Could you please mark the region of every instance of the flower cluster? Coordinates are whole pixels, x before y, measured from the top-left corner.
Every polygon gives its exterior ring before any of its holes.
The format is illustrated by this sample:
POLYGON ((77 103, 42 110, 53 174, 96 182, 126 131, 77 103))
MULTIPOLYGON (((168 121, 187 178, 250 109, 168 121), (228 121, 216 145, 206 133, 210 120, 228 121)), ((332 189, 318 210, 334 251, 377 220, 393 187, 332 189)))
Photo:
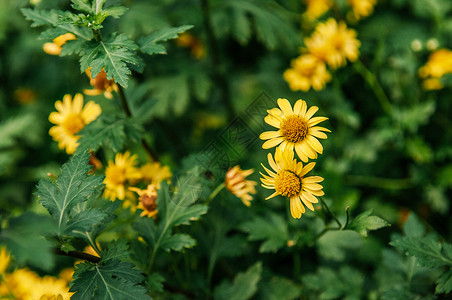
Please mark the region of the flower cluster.
POLYGON ((26 268, 16 269, 10 273, 7 271, 9 264, 10 258, 4 246, 0 251, 0 299, 14 299, 33 300, 38 299, 42 300, 51 299, 61 300, 70 298, 73 293, 69 293, 69 283, 72 277, 73 269, 66 269, 62 271, 59 277, 47 276, 41 277, 34 272, 26 268))
MULTIPOLYGON (((349 20, 356 21, 368 16, 372 13, 377 2, 377 0, 347 0, 347 4, 350 10, 347 15, 349 20)), ((330 10, 334 5, 334 0, 304 0, 306 7, 306 12, 302 15, 309 20, 314 20, 320 17, 330 10)))
POLYGON ((305 44, 306 48, 302 49, 302 54, 291 62, 291 67, 284 72, 283 76, 293 91, 301 90, 302 91, 308 91, 311 87, 315 90, 322 90, 331 79, 331 75, 327 69, 327 64, 332 70, 346 65, 346 61, 356 61, 359 55, 359 50, 360 42, 356 39, 357 33, 352 29, 348 29, 346 24, 340 20, 339 24, 334 18, 330 18, 326 22, 318 24, 310 37, 305 38, 305 44))
POLYGON ((157 191, 160 187, 161 181, 170 179, 172 175, 170 169, 166 166, 162 166, 159 162, 147 163, 140 167, 137 166, 137 156, 127 151, 124 154, 120 153, 116 154, 114 161, 109 161, 105 173, 105 177, 104 181, 105 185, 104 197, 114 201, 117 199, 123 200, 126 207, 130 206, 133 211, 137 208, 143 210, 141 216, 153 217, 157 213, 156 206, 157 191), (140 189, 137 187, 140 183, 148 186, 145 190, 140 189), (131 192, 135 192, 139 195, 138 204, 136 204, 135 195, 131 192))
POLYGON ((44 53, 45 52, 50 55, 60 55, 61 51, 62 51, 62 47, 67 41, 76 39, 75 35, 71 33, 68 33, 61 35, 56 38, 51 42, 47 43, 46 42, 43 46, 44 53))
POLYGON ((93 78, 92 75, 91 68, 88 68, 85 72, 90 80, 90 84, 94 89, 84 89, 84 94, 94 96, 98 95, 103 94, 105 98, 109 99, 113 99, 113 91, 118 92, 119 89, 117 84, 115 83, 113 79, 108 79, 104 69, 101 70, 98 75, 93 78))
POLYGON ((228 170, 225 177, 225 185, 228 190, 233 194, 242 200, 243 204, 249 207, 251 204, 252 197, 251 194, 255 194, 256 192, 255 186, 257 185, 257 182, 250 180, 246 180, 246 177, 252 174, 254 171, 253 169, 243 170, 238 165, 228 170))
POLYGON ((263 145, 263 149, 269 149, 277 146, 274 158, 270 152, 267 159, 272 170, 271 170, 262 165, 268 175, 261 173, 262 176, 261 181, 264 188, 275 190, 267 199, 280 195, 290 198, 290 211, 293 218, 300 218, 305 211, 305 206, 313 211, 314 209, 313 204, 318 202, 317 196, 324 195, 322 189, 323 187, 318 183, 324 180, 319 176, 312 176, 306 177, 307 173, 312 170, 315 165, 314 161, 303 166, 303 162, 298 162, 294 155, 294 149, 299 159, 306 163, 309 159, 313 159, 317 158, 317 154, 323 154, 323 148, 318 139, 327 139, 325 132, 331 132, 327 129, 316 125, 326 120, 326 117, 312 117, 317 111, 319 107, 313 106, 308 109, 306 102, 300 99, 295 104, 293 108, 288 100, 280 98, 276 101, 279 107, 268 110, 268 114, 264 119, 266 123, 278 129, 277 131, 271 131, 263 132, 260 136, 261 140, 266 140, 263 145))
POLYGON ((448 49, 438 49, 430 54, 428 61, 424 66, 419 69, 419 76, 424 79, 423 85, 425 89, 430 90, 435 90, 443 88, 443 86, 440 80, 442 76, 452 73, 452 51, 448 49))

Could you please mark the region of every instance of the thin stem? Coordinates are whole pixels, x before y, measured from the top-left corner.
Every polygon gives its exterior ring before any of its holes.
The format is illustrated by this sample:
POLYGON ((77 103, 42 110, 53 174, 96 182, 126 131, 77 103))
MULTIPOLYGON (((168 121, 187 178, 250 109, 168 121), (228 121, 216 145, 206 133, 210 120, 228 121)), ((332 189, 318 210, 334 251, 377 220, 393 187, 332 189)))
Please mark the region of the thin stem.
POLYGON ((350 218, 349 211, 350 210, 350 206, 347 206, 345 210, 346 214, 346 222, 343 228, 341 229, 346 229, 347 225, 348 226, 350 218))
POLYGON ((320 200, 322 204, 326 209, 329 213, 334 219, 339 226, 339 229, 342 229, 343 227, 341 223, 334 213, 333 213, 325 202, 322 198, 323 197, 319 197, 320 200))
POLYGON ((208 47, 210 51, 209 56, 211 60, 212 69, 214 74, 215 79, 222 94, 222 101, 227 113, 229 121, 233 119, 235 115, 235 111, 231 99, 230 94, 229 85, 224 72, 221 62, 219 54, 219 50, 215 36, 213 30, 210 12, 209 0, 201 0, 201 8, 203 16, 203 23, 207 38, 208 47))
POLYGON ((206 203, 209 204, 217 195, 222 189, 226 186, 224 182, 222 183, 215 188, 209 196, 206 203))
POLYGON ((85 232, 85 234, 89 241, 91 246, 92 246, 92 247, 96 252, 100 257, 102 252, 99 248, 96 243, 92 238, 90 234, 87 232, 85 232))
MULTIPOLYGON (((119 84, 118 87, 118 92, 119 96, 124 112, 128 118, 132 117, 132 114, 129 106, 127 100, 124 90, 119 84)), ((141 141, 142 146, 146 151, 149 155, 153 161, 158 161, 158 157, 157 155, 146 141, 144 138, 141 141)))
POLYGON ((73 257, 73 258, 85 260, 96 264, 100 262, 101 260, 101 258, 84 252, 77 251, 73 251, 65 252, 59 249, 54 249, 53 252, 58 255, 73 257))
POLYGON ((392 106, 388 98, 378 80, 376 76, 358 59, 353 65, 355 69, 365 80, 372 89, 380 104, 384 111, 388 114, 392 114, 392 106))

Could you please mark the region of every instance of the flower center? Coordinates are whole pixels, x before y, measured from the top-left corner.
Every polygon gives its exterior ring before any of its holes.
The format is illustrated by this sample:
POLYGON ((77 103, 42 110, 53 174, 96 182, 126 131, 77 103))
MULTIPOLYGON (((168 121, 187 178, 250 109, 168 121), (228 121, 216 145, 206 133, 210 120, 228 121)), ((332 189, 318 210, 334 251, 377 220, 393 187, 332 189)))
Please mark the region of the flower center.
POLYGON ((115 165, 111 165, 107 167, 105 175, 109 182, 110 181, 114 186, 122 185, 125 183, 126 179, 125 170, 123 167, 119 167, 115 165))
POLYGON ((144 208, 148 211, 153 211, 155 210, 157 206, 156 201, 157 194, 153 195, 151 195, 143 194, 140 199, 144 208))
POLYGON ((82 129, 85 125, 83 120, 80 114, 74 113, 72 113, 67 116, 66 117, 62 123, 62 126, 66 132, 70 135, 74 135, 82 129))
POLYGON ((291 197, 297 195, 298 195, 301 190, 301 178, 297 175, 291 171, 283 170, 282 172, 278 173, 275 182, 275 191, 279 193, 280 195, 285 196, 291 197))
POLYGON ((304 140, 308 132, 308 125, 304 118, 294 115, 286 117, 281 123, 280 128, 282 134, 286 140, 293 143, 297 143, 304 140))

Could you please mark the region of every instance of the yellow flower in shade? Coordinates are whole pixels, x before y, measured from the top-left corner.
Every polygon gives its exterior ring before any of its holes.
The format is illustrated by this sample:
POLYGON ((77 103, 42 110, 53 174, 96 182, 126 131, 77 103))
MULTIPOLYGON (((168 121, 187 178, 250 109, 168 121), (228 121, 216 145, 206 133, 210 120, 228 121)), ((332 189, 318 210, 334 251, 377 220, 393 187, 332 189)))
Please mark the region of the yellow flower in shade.
POLYGON ((419 76, 424 79, 424 87, 428 90, 432 90, 441 89, 443 86, 440 81, 441 77, 446 74, 452 73, 452 51, 448 49, 440 49, 431 53, 429 57, 428 61, 424 66, 419 69, 419 76))
POLYGON ((296 91, 300 90, 303 91, 308 91, 311 87, 315 90, 320 90, 324 88, 327 82, 331 81, 331 74, 327 71, 325 63, 317 58, 316 56, 310 54, 306 54, 302 55, 291 62, 292 67, 284 72, 283 77, 288 83, 291 90, 296 91))
POLYGON ((92 78, 91 68, 88 68, 85 72, 90 80, 90 85, 94 87, 94 89, 85 89, 84 92, 87 95, 95 96, 103 93, 106 98, 111 99, 113 98, 113 91, 118 92, 118 87, 116 83, 115 83, 113 79, 108 80, 104 69, 102 69, 100 73, 94 78, 92 78))
POLYGON ((322 186, 318 183, 324 180, 319 176, 313 176, 305 177, 306 174, 313 169, 316 164, 312 162, 304 166, 301 162, 297 162, 294 158, 294 151, 285 149, 284 153, 280 148, 276 148, 275 161, 272 155, 268 153, 268 162, 273 171, 268 169, 262 165, 268 175, 260 173, 263 177, 261 180, 264 188, 276 190, 273 194, 266 198, 266 200, 278 195, 287 196, 290 200, 290 211, 293 218, 300 218, 305 211, 305 206, 314 211, 313 203, 318 203, 316 196, 323 196, 322 186))
POLYGON ((331 0, 304 0, 307 6, 305 11, 304 16, 310 19, 316 19, 321 16, 329 10, 333 5, 333 1, 331 0))
POLYGON ((2 246, 1 250, 0 251, 0 275, 5 273, 7 267, 8 267, 10 260, 10 255, 8 254, 5 246, 2 246))
POLYGON ((141 178, 141 174, 138 168, 136 168, 136 163, 137 155, 132 155, 127 150, 124 154, 118 153, 115 157, 115 161, 109 161, 105 173, 105 177, 104 181, 105 185, 104 197, 109 199, 113 201, 117 199, 124 200, 126 193, 126 187, 127 182, 136 182, 141 178))
POLYGON ((179 46, 183 47, 188 48, 193 56, 198 59, 202 58, 205 54, 205 49, 200 39, 188 33, 182 33, 176 40, 176 44, 179 46))
POLYGON ((255 171, 253 169, 243 170, 237 165, 227 171, 225 178, 225 184, 227 189, 233 194, 242 200, 243 204, 249 207, 253 198, 251 195, 256 193, 255 185, 256 187, 257 182, 249 180, 246 180, 246 177, 253 173, 255 171))
POLYGON ((152 184, 148 185, 146 190, 142 190, 138 188, 134 187, 129 187, 129 190, 136 192, 139 196, 139 203, 136 209, 140 209, 144 211, 139 215, 142 217, 146 216, 149 217, 155 217, 158 212, 156 200, 158 195, 156 186, 152 184))
POLYGON ((29 104, 35 102, 36 98, 36 94, 32 89, 26 88, 19 88, 14 91, 15 100, 16 99, 19 103, 24 104, 29 104))
POLYGON ((350 5, 352 9, 353 13, 353 17, 357 20, 362 19, 360 18, 366 17, 373 13, 374 8, 375 4, 376 6, 377 0, 348 0, 348 5, 350 5))
POLYGON ((353 62, 358 59, 360 42, 356 38, 356 31, 347 28, 346 24, 342 21, 338 24, 335 19, 331 18, 324 23, 319 24, 310 38, 305 38, 305 43, 307 48, 310 53, 326 63, 333 68, 337 68, 345 65, 347 59, 353 62))
POLYGON ((146 183, 155 185, 158 190, 160 186, 160 185, 163 180, 167 180, 167 182, 169 182, 172 176, 172 174, 168 166, 163 166, 158 162, 154 162, 150 163, 147 163, 140 168, 140 171, 142 175, 142 178, 146 183))
POLYGON ((67 94, 63 97, 63 101, 56 101, 55 106, 58 112, 52 112, 49 116, 49 121, 52 123, 58 125, 50 128, 49 133, 55 141, 57 141, 60 149, 66 149, 66 153, 70 154, 74 153, 78 145, 78 140, 80 137, 75 135, 87 124, 88 124, 97 118, 101 112, 100 106, 92 101, 89 102, 83 107, 83 94, 75 94, 73 101, 71 96, 67 94))
POLYGON ((43 49, 47 54, 52 55, 58 55, 61 53, 62 47, 67 41, 76 39, 75 35, 71 33, 68 33, 61 35, 54 39, 52 43, 46 43, 43 45, 43 49))
POLYGON ((323 131, 330 132, 330 130, 315 125, 328 119, 325 117, 312 117, 318 109, 315 105, 307 109, 307 103, 300 99, 295 104, 293 108, 288 100, 280 98, 277 101, 279 108, 274 108, 266 112, 270 113, 264 119, 266 123, 278 129, 277 131, 270 131, 264 132, 260 135, 260 139, 267 140, 262 147, 264 149, 269 149, 278 145, 283 151, 295 149, 296 153, 302 161, 307 162, 308 158, 313 159, 317 158, 317 153, 323 154, 323 147, 317 139, 326 139, 327 137, 323 131))

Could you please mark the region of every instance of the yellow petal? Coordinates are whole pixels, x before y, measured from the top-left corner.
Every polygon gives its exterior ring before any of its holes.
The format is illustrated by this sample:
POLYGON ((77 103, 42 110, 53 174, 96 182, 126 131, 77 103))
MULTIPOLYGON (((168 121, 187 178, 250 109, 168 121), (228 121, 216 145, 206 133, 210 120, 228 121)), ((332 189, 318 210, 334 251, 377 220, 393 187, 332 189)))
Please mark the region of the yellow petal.
POLYGON ((315 137, 322 139, 326 139, 327 137, 328 136, 324 133, 319 131, 313 131, 309 130, 309 134, 310 134, 315 137))
POLYGON ((265 122, 270 125, 274 127, 279 129, 280 127, 280 123, 281 121, 276 118, 275 117, 271 115, 267 115, 264 119, 265 122))
POLYGON ((292 108, 290 103, 287 99, 281 98, 280 97, 277 101, 278 105, 284 114, 284 116, 293 115, 293 113, 292 108))
POLYGON ((308 194, 306 193, 302 193, 301 197, 300 197, 303 202, 303 204, 307 207, 312 211, 314 211, 314 208, 312 204, 305 196, 305 194, 308 194))
POLYGON ((299 115, 300 115, 301 109, 302 111, 303 104, 306 105, 303 100, 299 99, 301 100, 297 100, 294 106, 293 110, 294 114, 299 115))
POLYGON ((311 127, 317 124, 326 120, 328 120, 328 118, 324 117, 316 117, 309 119, 308 123, 310 127, 311 127))
POLYGON ((307 112, 304 117, 307 119, 309 119, 317 112, 319 108, 316 106, 312 106, 312 108, 311 106, 307 112))
POLYGON ((311 194, 307 192, 302 192, 302 197, 303 195, 306 199, 307 200, 312 203, 318 203, 318 199, 314 196, 311 194))
POLYGON ((277 172, 277 173, 281 171, 281 170, 278 165, 277 165, 273 159, 272 155, 270 154, 272 153, 268 153, 268 157, 267 155, 268 161, 272 169, 276 172, 277 172))
POLYGON ((264 199, 267 200, 274 197, 278 195, 277 191, 276 193, 275 191, 273 194, 266 198, 264 199))
POLYGON ((83 98, 82 94, 79 93, 75 95, 73 99, 73 110, 71 110, 75 113, 81 113, 83 106, 83 98))
POLYGON ((64 118, 60 113, 56 112, 52 112, 49 116, 49 121, 54 124, 61 124, 63 122, 64 118))
POLYGON ((321 144, 315 137, 311 136, 307 136, 306 140, 311 147, 317 152, 321 154, 323 153, 323 146, 321 144))
POLYGON ((302 147, 300 144, 296 144, 295 146, 295 150, 298 156, 303 162, 307 162, 308 160, 308 159, 307 155, 303 152, 302 147))
POLYGON ((281 137, 281 135, 280 131, 266 131, 268 132, 264 132, 258 137, 262 140, 266 140, 274 138, 281 137))
POLYGON ((101 113, 101 109, 100 106, 92 101, 89 101, 85 106, 82 112, 82 117, 87 125, 89 123, 91 122, 97 118, 101 113))
POLYGON ((274 138, 266 141, 262 146, 263 149, 269 149, 274 147, 281 143, 284 139, 281 137, 277 138, 274 138))
POLYGON ((303 182, 306 183, 315 183, 322 182, 324 179, 322 177, 318 176, 311 176, 303 178, 303 182))
POLYGON ((314 162, 312 162, 304 166, 300 174, 299 175, 299 176, 303 176, 313 169, 316 163, 314 162))

